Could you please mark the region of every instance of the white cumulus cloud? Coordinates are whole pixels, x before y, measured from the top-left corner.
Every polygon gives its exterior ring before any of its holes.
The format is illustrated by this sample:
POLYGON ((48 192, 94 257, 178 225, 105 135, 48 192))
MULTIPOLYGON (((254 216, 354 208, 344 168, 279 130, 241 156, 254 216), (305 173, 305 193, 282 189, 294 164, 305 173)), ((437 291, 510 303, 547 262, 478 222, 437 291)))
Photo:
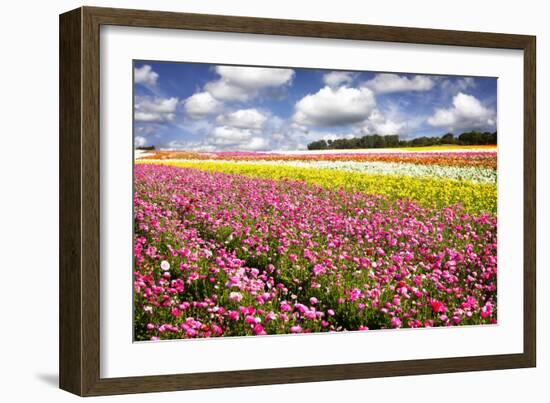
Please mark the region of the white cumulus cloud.
POLYGON ((386 93, 402 92, 407 91, 428 91, 432 89, 434 85, 434 81, 430 78, 426 76, 417 75, 412 78, 391 73, 382 73, 376 75, 374 78, 364 83, 365 86, 373 90, 374 92, 383 94, 386 93))
POLYGON ((332 88, 336 88, 343 84, 348 84, 352 82, 354 77, 354 73, 349 72, 332 71, 323 75, 323 82, 332 88))
POLYGON ((221 145, 230 145, 239 144, 249 140, 252 136, 252 131, 245 129, 241 129, 232 127, 224 126, 215 127, 211 134, 212 141, 216 144, 221 145))
POLYGON ((269 143, 265 138, 261 137, 252 137, 247 143, 243 144, 240 145, 239 150, 246 151, 260 151, 265 150, 269 148, 269 143))
POLYGON ((441 88, 446 94, 453 95, 457 94, 459 92, 463 92, 471 88, 476 88, 476 83, 473 77, 464 77, 454 80, 448 79, 444 79, 441 83, 441 88))
POLYGON ((295 74, 292 69, 267 68, 251 67, 229 66, 218 66, 214 69, 219 76, 220 74, 220 79, 206 84, 204 89, 212 94, 216 98, 223 101, 246 101, 257 96, 262 89, 277 87, 285 85, 290 83, 295 74))
POLYGON ((369 134, 390 135, 401 134, 406 126, 404 122, 398 122, 391 119, 385 116, 382 112, 376 109, 371 112, 368 118, 364 123, 362 130, 364 134, 369 134))
POLYGON ((432 126, 445 128, 450 131, 459 130, 487 129, 496 127, 496 114, 495 110, 484 106, 478 99, 473 96, 459 92, 453 99, 453 106, 446 109, 442 108, 436 109, 434 114, 426 121, 432 126))
POLYGON ((256 95, 256 91, 252 92, 240 87, 233 85, 225 80, 220 80, 207 83, 204 88, 207 91, 215 98, 224 101, 239 101, 243 102, 256 95))
POLYGON ((222 103, 217 100, 208 92, 199 92, 191 96, 184 101, 184 109, 186 114, 193 119, 197 119, 205 117, 219 112, 222 108, 222 103))
POLYGON ((267 117, 256 109, 252 108, 250 109, 244 109, 238 110, 234 112, 223 115, 221 115, 216 119, 217 123, 242 129, 250 129, 257 130, 261 129, 267 120, 267 117))
POLYGON ((267 87, 274 87, 286 84, 294 77, 294 71, 290 69, 250 67, 230 66, 216 66, 216 72, 226 81, 243 88, 254 89, 259 89, 267 87))
POLYGON ((367 88, 356 88, 342 87, 335 89, 326 86, 315 93, 306 96, 296 103, 293 117, 293 121, 299 125, 322 127, 338 126, 356 123, 363 121, 374 108, 376 104, 375 98, 373 92, 367 88))
POLYGON ((211 152, 216 151, 216 147, 214 145, 210 145, 203 142, 195 142, 178 139, 176 140, 172 140, 164 147, 160 149, 165 150, 181 150, 201 152, 211 152))
POLYGON ((142 147, 146 145, 147 144, 147 140, 145 137, 141 136, 135 136, 134 139, 134 147, 142 147))
POLYGON ((199 151, 257 151, 269 149, 269 140, 257 134, 252 130, 226 126, 219 126, 214 128, 202 142, 192 143, 173 142, 172 147, 177 148, 182 148, 199 151))
POLYGON ((135 121, 146 122, 165 122, 174 121, 176 109, 179 101, 177 97, 167 98, 136 97, 135 106, 134 105, 135 112, 134 117, 135 121))
POLYGON ((154 71, 150 65, 144 65, 139 68, 134 68, 134 79, 135 83, 144 85, 150 87, 156 86, 159 75, 154 71))

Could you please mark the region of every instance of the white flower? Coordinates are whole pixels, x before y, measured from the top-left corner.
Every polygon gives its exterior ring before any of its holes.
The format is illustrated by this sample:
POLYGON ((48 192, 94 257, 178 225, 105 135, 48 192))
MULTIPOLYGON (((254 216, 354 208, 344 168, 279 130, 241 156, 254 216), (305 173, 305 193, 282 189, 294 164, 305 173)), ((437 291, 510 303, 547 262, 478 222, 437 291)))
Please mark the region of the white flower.
POLYGON ((160 265, 161 269, 164 271, 168 271, 170 269, 170 265, 168 261, 164 260, 163 260, 160 265))
MULTIPOLYGON (((428 177, 449 179, 470 181, 478 183, 496 183, 497 173, 495 169, 469 166, 463 167, 426 164, 424 165, 420 164, 396 162, 370 161, 298 161, 272 160, 255 160, 253 161, 239 161, 238 164, 270 165, 271 166, 292 166, 300 168, 323 169, 371 174, 396 175, 415 177, 428 177)), ((228 164, 233 164, 233 162, 227 161, 219 161, 228 164)))

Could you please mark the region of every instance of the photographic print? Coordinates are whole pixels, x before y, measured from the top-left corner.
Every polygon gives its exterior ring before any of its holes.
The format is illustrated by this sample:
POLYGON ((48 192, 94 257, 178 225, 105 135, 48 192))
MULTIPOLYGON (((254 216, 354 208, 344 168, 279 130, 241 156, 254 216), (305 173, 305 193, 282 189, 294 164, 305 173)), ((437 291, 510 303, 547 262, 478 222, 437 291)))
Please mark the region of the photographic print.
POLYGON ((497 78, 435 75, 407 72, 337 71, 320 69, 224 65, 163 61, 133 60, 134 191, 133 196, 133 311, 135 341, 220 337, 253 336, 436 327, 491 325, 497 324, 497 78))

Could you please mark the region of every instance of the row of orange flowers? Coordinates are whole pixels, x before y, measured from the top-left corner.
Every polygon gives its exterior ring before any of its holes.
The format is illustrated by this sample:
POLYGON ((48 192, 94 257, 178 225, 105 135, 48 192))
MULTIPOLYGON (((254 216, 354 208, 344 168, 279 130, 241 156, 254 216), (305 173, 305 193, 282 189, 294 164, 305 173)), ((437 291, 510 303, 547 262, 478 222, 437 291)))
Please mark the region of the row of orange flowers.
POLYGON ((447 152, 410 152, 376 153, 355 154, 351 153, 325 154, 284 154, 241 152, 227 152, 205 153, 182 151, 152 151, 142 158, 147 159, 172 159, 250 161, 345 161, 368 162, 374 161, 379 162, 423 164, 465 167, 479 167, 497 169, 497 156, 496 151, 447 152))

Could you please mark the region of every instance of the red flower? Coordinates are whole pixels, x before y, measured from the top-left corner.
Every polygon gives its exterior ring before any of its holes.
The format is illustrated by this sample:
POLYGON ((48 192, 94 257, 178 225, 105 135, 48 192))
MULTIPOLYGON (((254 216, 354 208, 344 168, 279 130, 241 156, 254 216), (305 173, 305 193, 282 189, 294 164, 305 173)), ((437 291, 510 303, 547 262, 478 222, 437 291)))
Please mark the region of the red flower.
POLYGON ((445 305, 441 302, 435 299, 430 302, 431 309, 432 307, 433 312, 438 313, 443 313, 447 311, 447 309, 445 305))

